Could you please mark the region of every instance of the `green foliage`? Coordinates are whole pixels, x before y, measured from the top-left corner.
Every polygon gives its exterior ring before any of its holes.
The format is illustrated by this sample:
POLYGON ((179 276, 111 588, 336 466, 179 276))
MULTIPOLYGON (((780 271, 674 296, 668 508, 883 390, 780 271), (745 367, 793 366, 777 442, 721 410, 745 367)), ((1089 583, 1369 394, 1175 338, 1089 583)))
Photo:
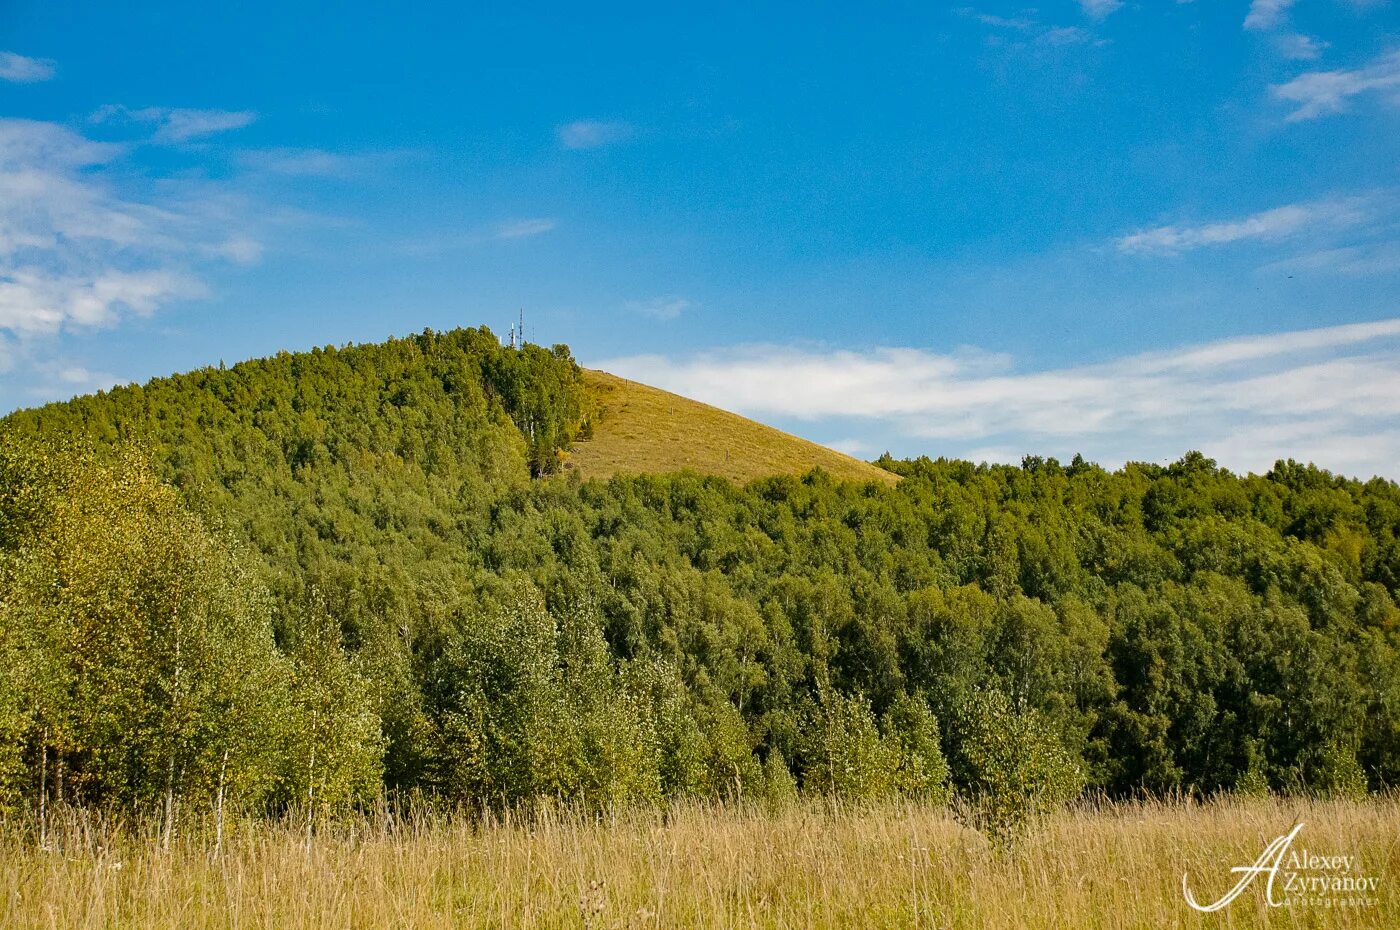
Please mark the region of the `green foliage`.
POLYGON ((462 617, 430 675, 435 687, 431 708, 440 736, 436 785, 442 792, 461 801, 510 804, 538 797, 554 797, 600 808, 628 803, 653 801, 660 798, 662 753, 652 706, 626 684, 608 654, 594 615, 584 608, 572 610, 561 625, 527 589, 523 589, 495 612, 462 617))
POLYGON ((312 813, 335 810, 374 799, 381 791, 383 771, 383 746, 380 718, 374 709, 370 685, 354 667, 342 647, 340 626, 323 603, 313 597, 291 630, 289 695, 284 705, 285 756, 280 779, 281 803, 290 806, 300 806, 312 813))
POLYGON ((955 725, 955 775, 960 788, 968 796, 975 823, 996 842, 1004 842, 1020 834, 1035 817, 1052 810, 1078 795, 1083 786, 1083 775, 1079 762, 1069 753, 1044 716, 1031 707, 1017 709, 1003 692, 985 689, 969 699, 961 709, 955 725))
POLYGON ((0 656, 8 682, 4 721, 12 736, 5 755, 13 792, 15 748, 27 764, 27 792, 80 801, 114 801, 129 806, 162 804, 171 816, 175 799, 208 799, 222 788, 240 800, 254 803, 267 789, 264 762, 275 755, 273 715, 283 668, 272 641, 271 609, 231 542, 206 530, 171 490, 132 456, 103 461, 90 451, 9 444, 0 453, 4 545, 0 552, 0 656))
POLYGON ((1270 793, 1271 787, 1265 771, 1264 754, 1258 740, 1250 739, 1245 744, 1246 762, 1243 769, 1239 774, 1233 788, 1236 793, 1248 797, 1265 797, 1270 793))
POLYGON ((782 755, 775 750, 769 753, 763 767, 764 779, 763 801, 770 809, 779 810, 787 808, 798 799, 798 785, 782 755))
POLYGON ((1323 746, 1317 754, 1314 764, 1314 770, 1306 780, 1320 794, 1327 797, 1346 798, 1356 798, 1364 796, 1367 790, 1367 778, 1357 758, 1356 750, 1344 740, 1336 739, 1323 746))
POLYGON ((821 688, 804 729, 805 743, 802 754, 802 786, 812 792, 854 800, 880 797, 892 793, 898 760, 891 741, 882 738, 868 699, 861 695, 843 695, 828 688, 821 688))
POLYGON ((884 719, 886 739, 892 746, 894 758, 893 788, 902 795, 941 804, 950 799, 949 767, 941 749, 938 723, 923 698, 900 695, 884 719))
POLYGON ((840 482, 821 472, 735 483, 688 473, 578 481, 576 475, 547 477, 580 422, 597 414, 566 348, 506 350, 485 330, 465 330, 206 370, 7 416, 0 424, 0 796, 25 805, 46 798, 197 808, 221 793, 237 804, 337 806, 365 801, 385 787, 477 806, 564 797, 598 807, 684 796, 783 796, 795 775, 803 790, 859 798, 897 793, 942 799, 950 781, 1008 828, 1085 786, 1113 794, 1255 790, 1342 793, 1400 783, 1400 488, 1388 481, 1355 482, 1288 461, 1263 476, 1235 477, 1196 453, 1168 467, 1133 463, 1118 471, 1030 457, 1019 467, 881 459, 898 484, 840 482))

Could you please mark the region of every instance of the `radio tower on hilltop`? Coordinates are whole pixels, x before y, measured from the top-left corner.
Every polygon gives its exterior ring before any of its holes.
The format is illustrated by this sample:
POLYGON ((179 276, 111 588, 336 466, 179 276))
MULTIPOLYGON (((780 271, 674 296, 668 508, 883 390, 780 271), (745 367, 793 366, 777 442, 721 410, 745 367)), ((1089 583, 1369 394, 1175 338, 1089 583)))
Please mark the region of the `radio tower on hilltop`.
POLYGON ((523 307, 519 312, 519 318, 518 323, 512 325, 510 331, 510 349, 523 349, 525 345, 523 307))

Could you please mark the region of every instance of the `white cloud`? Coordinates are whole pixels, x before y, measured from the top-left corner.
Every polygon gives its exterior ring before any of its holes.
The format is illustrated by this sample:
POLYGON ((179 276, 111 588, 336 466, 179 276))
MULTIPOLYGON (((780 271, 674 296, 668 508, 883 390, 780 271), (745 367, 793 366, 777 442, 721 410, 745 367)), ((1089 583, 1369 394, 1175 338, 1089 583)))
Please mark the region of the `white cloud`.
POLYGON ((646 301, 635 301, 627 303, 626 308, 631 311, 662 320, 672 320, 677 318, 694 306, 693 302, 685 298, 674 296, 665 296, 646 301))
POLYGON ((1251 30, 1265 30, 1275 28, 1283 22, 1289 9, 1293 4, 1295 0, 1252 0, 1250 7, 1244 22, 1244 28, 1251 30))
POLYGON ((1294 457, 1351 474, 1400 476, 1400 319, 1216 341, 1169 351, 1127 356, 1102 364, 1022 372, 1009 360, 976 352, 942 354, 911 348, 886 348, 865 352, 825 351, 776 346, 749 346, 679 358, 640 356, 602 362, 607 370, 752 416, 806 421, 846 435, 879 433, 888 445, 936 455, 1019 451, 1068 456, 1078 451, 1111 465, 1128 460, 1168 460, 1196 447, 1238 470, 1266 470, 1277 457, 1294 457))
POLYGON ((279 147, 263 149, 251 149, 238 152, 236 158, 239 165, 256 172, 295 178, 352 178, 396 163, 413 155, 409 150, 338 152, 315 148, 279 147))
POLYGON ((875 454, 875 448, 865 441, 858 439, 842 439, 823 443, 826 447, 849 456, 860 458, 867 458, 875 454))
POLYGON ((985 13, 970 7, 955 8, 954 13, 967 17, 992 29, 1021 34, 1024 39, 1007 42, 999 34, 991 38, 997 44, 1016 49, 1022 49, 1032 46, 1062 47, 1076 45, 1103 45, 1108 43, 1088 30, 1075 26, 1058 26, 1043 23, 1034 17, 1035 10, 1026 10, 1014 18, 985 13))
POLYGON ((0 119, 0 331, 11 343, 56 336, 68 330, 112 326, 127 315, 148 316, 170 301, 203 296, 208 290, 191 268, 201 260, 215 259, 251 262, 259 256, 261 245, 231 220, 216 190, 202 185, 193 190, 172 187, 159 199, 119 193, 112 183, 125 148, 93 142, 60 125, 33 121, 0 119))
POLYGON ((563 147, 573 150, 590 149, 597 148, 627 140, 635 133, 634 127, 625 122, 613 121, 580 120, 556 127, 556 137, 563 147))
POLYGON ((1400 241, 1380 241, 1316 249, 1266 264, 1258 270, 1263 274, 1296 274, 1302 272, 1313 274, 1352 276, 1386 275, 1400 273, 1400 241))
POLYGON ((255 121, 256 113, 248 111, 151 107, 133 110, 120 105, 107 105, 94 112, 91 117, 94 122, 125 120, 154 125, 153 141, 164 143, 179 143, 222 132, 243 128, 255 121))
POLYGON ((1304 73, 1284 84, 1271 86, 1271 93, 1276 99, 1298 105, 1285 119, 1292 122, 1308 120, 1345 110, 1350 99, 1366 93, 1400 89, 1400 48, 1382 55, 1363 67, 1351 70, 1316 71, 1304 73))
POLYGON ((319 149, 278 148, 274 149, 252 150, 239 153, 238 159, 243 164, 254 169, 292 177, 343 177, 353 172, 353 160, 347 156, 319 149))
POLYGON ((1079 4, 1085 15, 1096 20, 1102 20, 1123 6, 1122 0, 1079 0, 1079 4))
POLYGON ((212 257, 221 258, 243 265, 256 264, 262 257, 264 250, 262 243, 248 235, 240 234, 201 249, 204 253, 212 257))
POLYGON ((26 266, 6 269, 0 276, 0 327, 21 336, 40 334, 55 335, 61 328, 110 326, 117 322, 123 310, 141 316, 151 316, 160 305, 173 299, 205 296, 206 289, 196 278, 167 270, 153 269, 132 272, 107 270, 88 275, 58 275, 40 268, 26 266))
POLYGON ((56 69, 55 63, 51 60, 30 58, 10 51, 0 52, 0 80, 18 83, 33 83, 47 81, 54 76, 56 69))
POLYGON ((551 218, 526 218, 506 222, 497 227, 492 238, 503 240, 526 238, 550 232, 557 227, 557 221, 551 218))
POLYGON ((1294 33, 1289 33, 1277 36, 1275 42, 1280 54, 1291 60, 1308 61, 1316 60, 1331 45, 1327 42, 1319 40, 1304 34, 1294 33))
POLYGON ((1029 32, 1038 28, 1039 24, 1036 20, 1028 16, 1006 17, 994 14, 987 14, 971 8, 964 7, 954 10, 962 15, 968 16, 987 26, 1010 29, 1018 31, 1029 32))
POLYGON ((1352 198, 1345 200, 1321 201, 1286 205, 1237 219, 1190 226, 1168 225, 1142 230, 1119 238, 1114 242, 1119 251, 1130 254, 1174 254, 1212 246, 1224 245, 1249 240, 1280 240, 1309 231, 1355 225, 1363 221, 1368 214, 1366 198, 1352 198))
POLYGON ((1066 27, 1051 27, 1040 33, 1036 38, 1037 42, 1045 45, 1056 46, 1061 46, 1091 44, 1103 44, 1103 40, 1099 39, 1087 30, 1072 26, 1066 27))

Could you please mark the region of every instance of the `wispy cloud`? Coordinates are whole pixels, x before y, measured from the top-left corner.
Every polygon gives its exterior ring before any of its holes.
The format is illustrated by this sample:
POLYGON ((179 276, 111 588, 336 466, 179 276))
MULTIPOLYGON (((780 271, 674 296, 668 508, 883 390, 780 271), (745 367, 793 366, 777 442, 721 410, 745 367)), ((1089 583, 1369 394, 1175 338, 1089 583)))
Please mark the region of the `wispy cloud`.
POLYGON ((635 128, 627 122, 618 121, 579 120, 556 127, 556 137, 564 148, 574 150, 593 149, 625 141, 635 135, 635 128))
POLYGON ((163 181, 153 187, 144 180, 118 186, 125 146, 94 142, 64 126, 44 122, 0 118, 0 352, 11 370, 58 389, 78 382, 60 375, 77 370, 70 363, 57 367, 49 351, 62 334, 113 326, 130 317, 148 317, 172 302, 205 296, 209 292, 200 271, 208 262, 252 262, 261 254, 261 243, 239 223, 227 197, 206 182, 163 181))
POLYGON ((494 232, 493 239, 506 240, 525 238, 543 234, 551 231, 557 227, 557 221, 552 218, 527 218, 509 221, 498 226, 494 232))
POLYGON ((1262 273, 1282 273, 1295 274, 1299 272, 1318 274, 1349 276, 1383 275, 1400 273, 1400 241, 1391 240, 1317 249, 1267 264, 1259 269, 1262 273))
POLYGON ((992 31, 995 44, 1016 48, 1049 47, 1060 47, 1076 45, 1103 45, 1107 42, 1089 30, 1074 26, 1063 26, 1044 23, 1035 17, 1035 10, 1029 9, 1011 17, 986 13, 971 7, 957 7, 953 12, 981 24, 992 31), (1011 41, 1004 37, 1007 33, 1011 34, 1011 41))
POLYGON ((826 351, 777 346, 748 346, 679 358, 641 356, 603 361, 600 367, 748 415, 820 423, 836 435, 938 455, 1000 450, 1010 457, 1026 451, 1068 456, 1077 450, 1112 465, 1128 460, 1164 460, 1196 447, 1238 470, 1264 470, 1278 457, 1296 457, 1351 474, 1400 476, 1400 318, 1372 322, 1223 340, 1166 351, 1127 356, 1103 364, 1023 371, 1010 358, 969 350, 946 355, 907 347, 862 352, 826 351))
POLYGON ((31 58, 8 51, 0 52, 0 80, 18 83, 35 83, 50 80, 56 74, 56 64, 53 60, 31 58))
POLYGON ((103 270, 88 274, 56 274, 37 267, 15 267, 0 274, 0 328, 21 334, 56 333, 62 328, 110 326, 123 310, 139 316, 150 316, 163 304, 173 299, 205 296, 207 290, 196 278, 165 269, 150 269, 138 271, 103 270))
POLYGON ((1380 56, 1365 66, 1350 70, 1313 71, 1302 74, 1286 83, 1270 87, 1274 99, 1296 104, 1296 109, 1285 118, 1291 122, 1310 120, 1324 115, 1344 111, 1352 98, 1373 92, 1395 91, 1400 88, 1400 48, 1380 56))
POLYGON ((990 27, 1016 30, 1026 32, 1033 31, 1040 25, 1036 19, 1029 15, 1021 15, 1010 17, 987 13, 968 7, 960 7, 953 11, 959 14, 968 17, 990 27))
POLYGON ((1254 30, 1266 30, 1275 28, 1285 21, 1288 10, 1293 4, 1295 0, 1252 0, 1251 4, 1243 24, 1245 29, 1254 30))
POLYGON ((1359 224, 1369 215, 1367 198, 1351 198, 1343 200, 1320 201, 1285 205, 1241 218, 1198 225, 1166 225, 1142 230, 1119 238, 1114 242, 1120 252, 1131 254, 1173 254, 1249 240, 1279 240, 1321 228, 1335 228, 1359 224))
POLYGON ((403 240, 390 246, 401 254, 417 256, 438 254, 460 250, 477 248, 496 242, 508 242, 536 237, 550 232, 559 227, 559 220, 549 217, 528 217, 504 220, 489 226, 478 226, 455 232, 431 234, 403 240))
POLYGON ((855 457, 869 457, 876 453, 876 449, 864 440, 849 438, 825 442, 826 447, 838 452, 855 457))
POLYGON ((629 311, 642 314, 661 320, 672 320, 678 318, 684 313, 694 307, 693 302, 685 298, 676 296, 665 296, 650 300, 629 302, 626 307, 629 311))
POLYGON ((243 128, 256 121, 256 113, 249 111, 152 107, 133 109, 120 105, 105 105, 91 115, 93 122, 130 121, 154 125, 153 141, 164 143, 179 143, 222 132, 243 128))
POLYGON ((1287 33, 1276 37, 1275 44, 1280 54, 1291 60, 1304 61, 1312 61, 1320 57, 1331 44, 1304 34, 1294 33, 1287 33))
POLYGON ((404 150, 382 151, 361 151, 357 153, 345 153, 341 151, 329 151, 324 148, 250 148, 238 154, 238 162, 246 168, 292 178, 351 178, 395 162, 409 154, 404 150))
POLYGON ((1096 20, 1102 20, 1123 6, 1122 0, 1079 0, 1079 4, 1085 15, 1096 20))

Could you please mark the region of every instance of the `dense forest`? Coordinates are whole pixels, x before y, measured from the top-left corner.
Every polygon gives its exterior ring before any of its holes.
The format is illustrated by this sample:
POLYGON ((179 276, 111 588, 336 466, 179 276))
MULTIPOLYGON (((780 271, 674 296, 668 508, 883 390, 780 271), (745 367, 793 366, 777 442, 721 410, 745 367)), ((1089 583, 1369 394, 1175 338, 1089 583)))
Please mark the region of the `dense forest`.
POLYGON ((777 798, 800 792, 1055 802, 1087 790, 1116 794, 1218 791, 1356 793, 1400 782, 1400 486, 1378 479, 1363 483, 1287 461, 1262 476, 1236 477, 1196 452, 1171 465, 1131 464, 1115 473, 1082 461, 1027 458, 1019 467, 882 459, 899 484, 837 482, 820 471, 738 485, 688 472, 583 482, 560 465, 593 409, 567 348, 510 350, 482 328, 222 366, 13 414, 0 423, 0 800, 14 807, 73 802, 196 814, 214 808, 327 810, 391 795, 420 803, 497 806, 548 796, 598 806, 693 795, 777 798))

